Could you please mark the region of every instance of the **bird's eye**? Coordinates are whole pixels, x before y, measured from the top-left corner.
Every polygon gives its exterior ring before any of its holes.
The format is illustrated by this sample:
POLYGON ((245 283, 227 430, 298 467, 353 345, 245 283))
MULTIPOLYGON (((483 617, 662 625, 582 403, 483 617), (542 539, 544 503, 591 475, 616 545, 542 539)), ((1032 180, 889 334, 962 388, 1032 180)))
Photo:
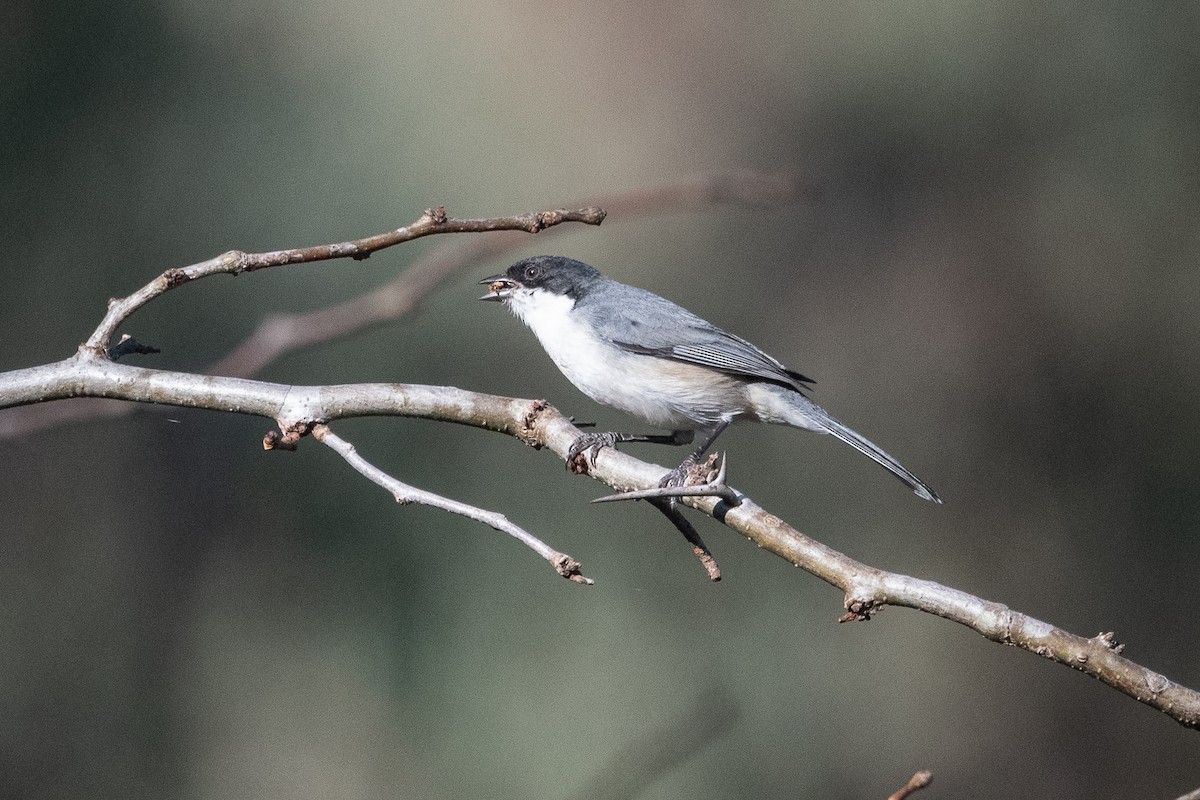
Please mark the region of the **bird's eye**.
POLYGON ((532 281, 538 279, 541 275, 541 270, 539 266, 531 265, 526 268, 525 273, 525 279, 528 281, 532 281))

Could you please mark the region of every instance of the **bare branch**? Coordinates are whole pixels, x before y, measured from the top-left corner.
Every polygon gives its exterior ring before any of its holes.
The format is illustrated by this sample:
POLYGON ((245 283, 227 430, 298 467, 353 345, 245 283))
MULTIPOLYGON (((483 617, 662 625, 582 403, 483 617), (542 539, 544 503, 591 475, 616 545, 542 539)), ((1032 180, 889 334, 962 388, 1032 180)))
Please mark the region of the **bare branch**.
POLYGON ((253 254, 232 250, 212 259, 185 267, 169 269, 128 297, 110 300, 108 312, 83 347, 101 355, 107 355, 109 343, 117 328, 142 306, 168 291, 190 281, 218 274, 234 275, 263 268, 341 258, 365 259, 375 251, 433 234, 514 230, 534 233, 564 222, 580 222, 598 226, 606 215, 602 209, 593 207, 574 210, 556 210, 489 219, 452 219, 440 208, 427 210, 412 224, 387 232, 347 242, 253 254))
MULTIPOLYGON (((526 244, 524 237, 492 236, 459 238, 429 251, 395 279, 365 294, 325 308, 302 314, 275 315, 267 319, 243 342, 208 369, 209 373, 249 377, 281 356, 300 348, 353 333, 400 317, 412 310, 429 292, 465 264, 493 259, 526 244)), ((721 203, 760 205, 783 203, 797 194, 798 183, 784 174, 745 171, 704 176, 679 183, 594 196, 568 206, 605 208, 608 222, 648 218, 721 203)))
POLYGON ((932 772, 925 769, 914 774, 905 786, 889 796, 888 800, 905 800, 917 791, 930 785, 932 781, 932 772))
MULTIPOLYGON (((416 491, 375 470, 323 426, 333 419, 370 415, 408 416, 460 423, 505 433, 535 447, 548 447, 565 459, 581 431, 544 402, 484 395, 452 388, 393 384, 357 384, 334 386, 292 386, 251 380, 152 370, 112 361, 107 347, 118 326, 141 306, 181 283, 205 276, 326 258, 361 257, 381 247, 433 233, 506 229, 534 230, 571 219, 599 222, 601 212, 590 209, 485 220, 448 220, 440 210, 427 212, 415 225, 355 242, 249 256, 235 251, 181 270, 169 270, 127 298, 112 301, 103 322, 74 356, 59 362, 0 374, 0 409, 77 397, 107 398, 251 414, 275 419, 282 432, 263 441, 270 448, 294 448, 305 434, 319 430, 328 446, 345 445, 344 457, 367 470, 364 474, 403 497, 416 491)), ((994 641, 1022 648, 1086 673, 1192 728, 1200 728, 1200 694, 1123 657, 1110 632, 1085 639, 1008 608, 933 582, 871 568, 800 533, 737 492, 699 497, 691 490, 681 501, 715 518, 767 549, 845 592, 843 621, 868 620, 886 605, 910 607, 960 623, 994 641)), ((621 492, 656 487, 668 471, 608 448, 596 455, 589 474, 621 492)), ((573 580, 584 581, 576 564, 496 515, 475 508, 470 516, 520 538, 573 580)), ((745 188, 737 183, 694 187, 681 194, 685 202, 705 202, 745 188)), ((422 501, 463 514, 470 508, 430 494, 422 501)), ((697 553, 712 559, 701 541, 697 553)))
MULTIPOLYGON (((1200 729, 1200 694, 1120 655, 1122 648, 1109 633, 1086 639, 1004 606, 931 581, 880 570, 861 563, 801 533, 745 496, 737 507, 713 497, 685 497, 680 501, 709 515, 768 550, 845 592, 846 619, 867 620, 886 605, 909 607, 957 622, 996 642, 1024 649, 1088 674, 1135 699, 1160 710, 1187 727, 1200 729)), ((655 487, 668 471, 615 450, 603 449, 590 469, 591 476, 620 491, 655 487)), ((545 444, 565 459, 579 431, 562 416, 548 408, 538 415, 532 440, 545 444)))
MULTIPOLYGON (((249 377, 285 354, 319 342, 328 341, 398 318, 412 310, 422 298, 463 265, 497 257, 526 243, 525 237, 500 234, 486 237, 453 237, 447 244, 433 247, 397 278, 367 293, 335 305, 302 314, 283 314, 267 317, 247 339, 207 369, 210 374, 249 377)), ((600 195, 570 206, 603 207, 612 221, 642 219, 722 203, 765 205, 783 203, 797 194, 798 183, 784 174, 743 171, 705 176, 680 183, 600 195)), ((32 406, 0 417, 0 439, 12 438, 50 427, 98 417, 118 417, 128 413, 135 407, 115 402, 65 403, 32 406)), ((353 246, 366 247, 377 243, 378 236, 355 242, 313 248, 325 252, 325 259, 354 254, 353 246)), ((528 231, 537 226, 538 214, 507 218, 518 222, 511 230, 528 231)), ((263 254, 267 267, 278 261, 291 264, 278 254, 263 254)), ((503 230, 478 223, 473 230, 503 230)), ((279 254, 301 253, 305 250, 285 250, 279 254)), ((446 227, 430 233, 451 232, 446 227)))
POLYGON ((694 553, 700 561, 711 581, 716 582, 721 581, 721 573, 718 565, 711 552, 689 520, 678 509, 677 505, 659 497, 650 501, 653 506, 666 516, 669 521, 679 530, 692 547, 694 553))
POLYGON ((402 505, 414 503, 430 506, 475 520, 517 539, 551 564, 560 575, 576 583, 591 585, 595 583, 581 573, 581 563, 567 555, 555 550, 528 532, 512 523, 502 514, 482 509, 405 484, 366 461, 350 443, 336 435, 324 424, 313 426, 312 435, 343 457, 352 467, 369 480, 391 493, 396 502, 402 505))
MULTIPOLYGON (((459 423, 504 433, 532 446, 549 448, 565 460, 573 443, 583 433, 546 402, 479 394, 455 388, 392 384, 356 384, 332 386, 289 386, 242 379, 150 370, 105 360, 82 349, 72 359, 0 375, 0 408, 58 398, 94 396, 254 414, 277 420, 281 431, 308 431, 315 425, 342 418, 375 415, 414 417, 459 423)), ((868 620, 886 605, 909 607, 955 621, 996 642, 1024 649, 1088 674, 1192 728, 1200 728, 1200 694, 1124 657, 1110 633, 1086 639, 1004 606, 934 582, 869 567, 805 535, 743 496, 737 507, 715 497, 684 497, 682 502, 713 517, 754 542, 845 592, 843 621, 868 620)), ((619 491, 656 487, 668 470, 609 448, 599 452, 589 474, 619 491)))

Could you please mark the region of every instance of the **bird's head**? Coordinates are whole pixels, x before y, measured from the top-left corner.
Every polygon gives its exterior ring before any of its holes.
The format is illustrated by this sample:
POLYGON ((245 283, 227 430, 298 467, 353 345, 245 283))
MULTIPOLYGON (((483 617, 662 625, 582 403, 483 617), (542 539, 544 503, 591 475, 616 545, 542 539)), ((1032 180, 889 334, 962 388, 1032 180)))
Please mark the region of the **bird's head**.
POLYGON ((488 293, 478 299, 493 301, 504 301, 512 299, 515 293, 521 290, 567 296, 576 300, 603 276, 594 268, 576 260, 561 256, 542 255, 524 259, 515 263, 503 273, 484 278, 480 283, 488 285, 488 293))

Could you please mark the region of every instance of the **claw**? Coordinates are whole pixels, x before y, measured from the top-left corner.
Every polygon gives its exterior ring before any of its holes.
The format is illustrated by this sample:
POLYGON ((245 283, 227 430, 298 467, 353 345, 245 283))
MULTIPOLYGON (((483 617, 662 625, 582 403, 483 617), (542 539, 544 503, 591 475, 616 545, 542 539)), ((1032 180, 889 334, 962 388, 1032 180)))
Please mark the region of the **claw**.
POLYGON ((595 460, 600 449, 604 447, 614 447, 619 439, 619 435, 611 432, 604 433, 591 433, 580 436, 571 444, 566 457, 566 465, 568 470, 577 474, 586 474, 590 466, 595 464, 595 460))
POLYGON ((582 435, 573 442, 568 451, 567 460, 573 460, 581 454, 586 452, 590 461, 594 464, 596 456, 601 448, 615 446, 617 439, 617 434, 610 432, 605 433, 593 433, 582 435))
POLYGON ((723 455, 719 468, 714 476, 712 471, 715 455, 701 465, 686 463, 668 473, 656 488, 619 493, 594 499, 591 503, 599 503, 643 499, 666 498, 673 500, 682 497, 707 496, 716 496, 733 506, 740 505, 743 496, 726 484, 727 460, 723 455), (697 483, 672 483, 681 477, 697 479, 697 483))
POLYGON ((671 487, 700 486, 711 484, 720 484, 724 482, 724 457, 719 468, 715 468, 717 454, 712 454, 702 463, 697 463, 689 458, 670 472, 660 481, 659 486, 665 488, 671 487))

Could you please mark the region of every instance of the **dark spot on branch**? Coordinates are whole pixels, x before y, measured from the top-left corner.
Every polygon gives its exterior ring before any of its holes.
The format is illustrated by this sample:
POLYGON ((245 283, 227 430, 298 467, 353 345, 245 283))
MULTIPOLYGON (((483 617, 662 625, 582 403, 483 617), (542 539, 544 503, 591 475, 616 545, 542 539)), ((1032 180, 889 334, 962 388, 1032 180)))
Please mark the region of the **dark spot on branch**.
POLYGON ((1119 654, 1124 650, 1125 645, 1116 640, 1113 632, 1101 632, 1091 639, 1090 641, 1103 647, 1111 652, 1119 654))
POLYGON ((582 565, 580 562, 565 554, 560 553, 551 562, 557 572, 562 576, 574 582, 584 585, 594 585, 595 582, 583 575, 581 571, 582 565))
POLYGON ((540 450, 543 446, 539 440, 534 429, 539 415, 549 406, 548 401, 539 399, 532 402, 529 410, 521 420, 521 427, 516 436, 518 440, 532 447, 536 450, 540 450))
POLYGON ((567 460, 566 465, 566 469, 573 474, 580 475, 585 475, 589 474, 590 467, 587 456, 586 451, 582 451, 567 460))
POLYGON ((707 573, 711 582, 719 582, 722 576, 718 565, 713 556, 708 552, 694 545, 693 549, 707 573))
POLYGON ((295 451, 302 437, 310 433, 315 423, 308 421, 302 421, 290 425, 284 432, 268 431, 264 436, 262 442, 264 450, 274 450, 295 451))
POLYGON ((190 278, 184 270, 177 268, 173 268, 165 271, 162 275, 166 289, 172 289, 184 283, 188 282, 190 278))
POLYGON ((272 429, 265 434, 262 441, 263 449, 269 451, 273 450, 290 451, 295 451, 298 447, 298 445, 301 435, 292 430, 287 433, 281 433, 272 429))
POLYGON ((883 603, 874 599, 853 598, 847 597, 845 604, 847 612, 838 619, 839 623, 858 621, 870 621, 873 615, 883 609, 883 603))

